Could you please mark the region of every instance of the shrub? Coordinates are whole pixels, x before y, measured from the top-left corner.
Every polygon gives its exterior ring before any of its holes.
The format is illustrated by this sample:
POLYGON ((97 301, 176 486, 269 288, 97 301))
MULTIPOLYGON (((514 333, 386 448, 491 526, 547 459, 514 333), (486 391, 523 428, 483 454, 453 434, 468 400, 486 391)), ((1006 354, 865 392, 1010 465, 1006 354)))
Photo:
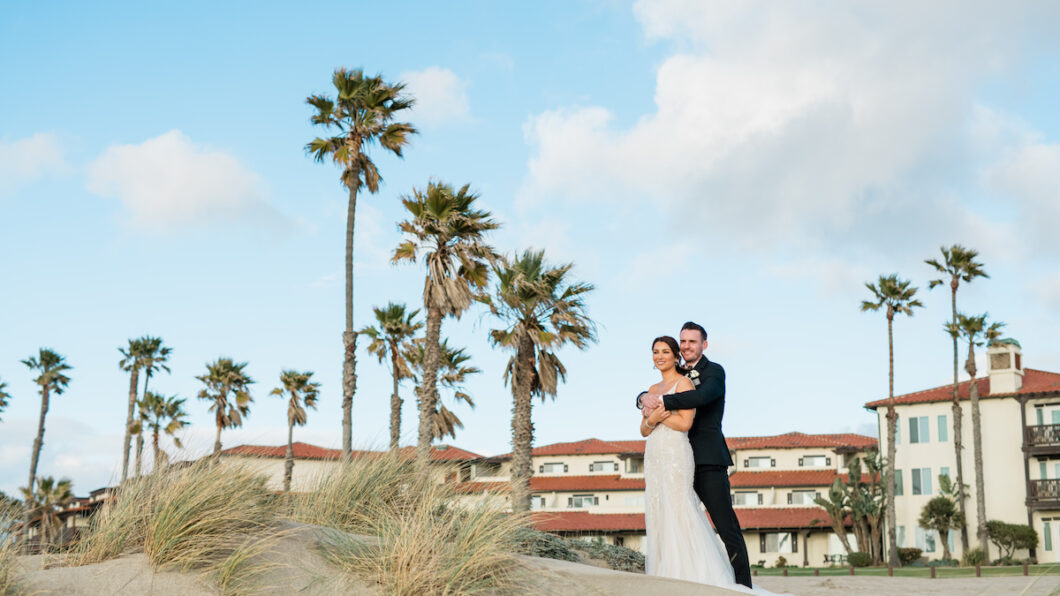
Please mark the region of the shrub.
POLYGON ((965 552, 962 558, 962 565, 969 566, 981 565, 986 562, 986 558, 982 549, 978 547, 972 548, 965 552))
POLYGON ((958 566, 959 562, 955 559, 941 559, 937 560, 931 561, 926 564, 930 567, 953 567, 958 566))
POLYGON ((919 560, 922 555, 922 549, 916 548, 899 548, 898 553, 899 559, 902 565, 910 565, 916 561, 919 560))
POLYGON ((516 552, 533 556, 575 562, 579 560, 578 555, 573 551, 571 542, 553 534, 523 527, 515 536, 516 552))
POLYGON ((871 556, 869 553, 861 552, 853 552, 849 555, 848 560, 849 564, 855 567, 866 567, 870 565, 871 561, 871 556))
POLYGON ((1027 525, 1011 524, 998 520, 989 520, 987 524, 987 534, 991 542, 998 548, 1002 558, 1011 558, 1017 549, 1028 549, 1036 547, 1038 543, 1038 535, 1035 529, 1027 525))
POLYGON ((787 561, 785 557, 781 556, 780 555, 774 564, 774 567, 778 568, 782 568, 787 566, 787 561))
POLYGON ((585 551, 590 557, 604 560, 613 570, 641 573, 645 572, 645 558, 642 553, 622 546, 618 546, 605 543, 601 540, 595 540, 590 542, 574 541, 574 547, 585 551))

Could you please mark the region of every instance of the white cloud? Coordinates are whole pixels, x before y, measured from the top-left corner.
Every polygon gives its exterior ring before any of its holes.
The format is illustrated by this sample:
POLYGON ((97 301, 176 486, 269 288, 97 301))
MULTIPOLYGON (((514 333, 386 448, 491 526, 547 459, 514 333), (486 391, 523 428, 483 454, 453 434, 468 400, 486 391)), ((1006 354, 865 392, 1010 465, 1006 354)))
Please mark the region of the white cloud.
POLYGON ((399 79, 407 83, 407 91, 416 100, 413 109, 416 124, 429 127, 441 126, 448 123, 466 121, 471 115, 466 91, 467 83, 452 71, 441 67, 433 66, 419 71, 407 71, 400 74, 399 79))
POLYGON ((61 173, 67 169, 64 154, 64 148, 58 136, 52 133, 37 133, 32 136, 11 141, 0 140, 0 196, 13 191, 24 184, 47 175, 61 173))
POLYGON ((1013 200, 1019 210, 1022 232, 1030 238, 1039 255, 1049 259, 1060 247, 1060 239, 1056 232, 1060 219, 1060 145, 1030 141, 1006 150, 1000 158, 984 172, 984 178, 989 186, 1005 197, 1013 200))
POLYGON ((656 75, 655 110, 628 127, 615 126, 611 110, 603 106, 567 107, 540 113, 526 124, 526 135, 534 150, 527 179, 519 195, 521 207, 562 200, 651 202, 675 216, 745 244, 771 249, 779 242, 812 245, 828 242, 893 244, 893 229, 910 225, 927 231, 933 244, 976 228, 976 218, 953 196, 953 173, 970 134, 968 124, 976 85, 1018 58, 1044 16, 1027 7, 987 3, 816 3, 708 2, 703 1, 638 2, 634 8, 648 38, 671 41, 682 50, 663 60, 656 75))
POLYGON ((1052 274, 1035 280, 1031 285, 1031 290, 1037 297, 1049 310, 1060 314, 1060 275, 1052 274))
POLYGON ((242 220, 251 223, 282 227, 288 223, 265 198, 265 185, 261 178, 229 154, 194 143, 180 130, 173 130, 137 145, 112 145, 88 167, 87 190, 101 196, 118 198, 128 213, 133 224, 153 229, 162 229, 207 223, 242 220))

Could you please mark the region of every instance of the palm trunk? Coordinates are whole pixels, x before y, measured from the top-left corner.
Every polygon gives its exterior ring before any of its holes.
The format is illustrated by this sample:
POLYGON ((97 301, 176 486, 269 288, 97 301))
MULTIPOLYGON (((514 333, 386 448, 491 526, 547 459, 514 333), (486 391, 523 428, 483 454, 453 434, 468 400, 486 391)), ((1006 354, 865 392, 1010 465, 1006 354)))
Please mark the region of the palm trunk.
POLYGON ((128 408, 123 447, 122 478, 123 483, 128 477, 131 436, 131 428, 133 423, 138 390, 138 379, 139 369, 135 366, 130 373, 130 382, 128 408))
POLYGON ((221 450, 222 445, 221 442, 221 434, 223 423, 220 413, 216 417, 216 424, 217 428, 213 454, 216 456, 221 450))
POLYGON ((894 386, 893 326, 894 309, 889 307, 887 314, 888 326, 889 358, 889 397, 887 418, 888 424, 888 463, 890 480, 887 484, 886 496, 888 544, 888 565, 894 567, 900 567, 897 545, 895 490, 895 474, 897 414, 895 409, 894 386))
MULTIPOLYGON (((343 390, 342 408, 343 412, 342 429, 342 460, 349 462, 352 456, 352 402, 356 387, 356 352, 357 334, 354 329, 353 319, 354 261, 354 237, 357 194, 357 180, 348 185, 349 195, 347 219, 345 259, 345 330, 343 334, 344 354, 342 386, 343 390)), ((351 157, 347 166, 350 166, 359 150, 351 129, 349 142, 355 145, 351 148, 351 157)))
POLYGON ((430 447, 433 436, 432 421, 438 399, 437 378, 440 356, 440 332, 442 321, 442 311, 434 305, 425 305, 427 309, 427 322, 425 338, 425 348, 422 383, 417 389, 419 397, 419 417, 418 438, 416 452, 416 463, 421 469, 425 469, 430 457, 430 447))
POLYGON ((534 359, 534 346, 529 336, 520 337, 511 380, 514 402, 512 424, 512 445, 511 502, 513 512, 519 513, 529 511, 531 507, 530 479, 532 474, 532 460, 531 456, 533 435, 531 382, 534 359))
POLYGON ((390 344, 390 348, 392 359, 393 383, 393 393, 391 399, 390 434, 390 450, 395 453, 399 448, 402 401, 399 394, 398 346, 395 342, 390 344))
MULTIPOLYGON (((140 432, 136 434, 136 440, 135 447, 136 451, 135 456, 135 473, 138 477, 142 472, 142 455, 144 446, 143 433, 143 425, 141 422, 140 432)), ((148 371, 145 376, 145 382, 143 392, 143 396, 146 397, 149 382, 151 375, 148 371)), ((137 414, 137 418, 143 421, 143 416, 142 409, 138 408, 137 414)))
MULTIPOLYGON (((962 421, 963 415, 959 399, 958 358, 958 340, 956 335, 952 336, 953 344, 953 398, 952 408, 956 479, 956 486, 958 490, 957 503, 962 519, 967 519, 964 489, 963 460, 962 455, 962 421)), ((951 299, 952 321, 953 325, 957 324, 956 295, 959 281, 955 276, 951 282, 951 299)), ((962 552, 967 552, 969 548, 969 541, 967 525, 962 523, 960 529, 962 552)))
POLYGON ((980 546, 989 561, 988 541, 986 520, 985 493, 982 446, 981 424, 978 389, 976 378, 976 369, 974 359, 974 338, 969 338, 969 354, 966 369, 971 377, 970 386, 970 398, 972 413, 974 459, 976 493, 977 523, 977 534, 980 546))
POLYGON ((876 565, 882 564, 883 561, 881 543, 880 520, 878 514, 869 516, 871 543, 871 549, 873 564, 876 565))
POLYGON ((153 447, 153 472, 157 472, 160 468, 159 451, 159 432, 156 427, 153 431, 153 439, 152 443, 153 447))
POLYGON ((29 480, 27 486, 30 494, 25 503, 25 526, 27 537, 32 517, 32 510, 36 500, 34 488, 41 449, 43 444, 43 438, 45 430, 45 421, 49 406, 50 393, 48 386, 42 386, 41 393, 42 400, 41 405, 41 409, 37 434, 34 441, 29 474, 29 480))
POLYGON ((288 439, 287 448, 285 454, 285 464, 283 484, 283 490, 286 494, 290 492, 291 483, 294 464, 293 447, 293 420, 289 420, 288 439))
POLYGON ((943 551, 943 560, 951 560, 952 556, 950 552, 948 544, 949 530, 945 529, 939 531, 940 539, 942 543, 943 551))

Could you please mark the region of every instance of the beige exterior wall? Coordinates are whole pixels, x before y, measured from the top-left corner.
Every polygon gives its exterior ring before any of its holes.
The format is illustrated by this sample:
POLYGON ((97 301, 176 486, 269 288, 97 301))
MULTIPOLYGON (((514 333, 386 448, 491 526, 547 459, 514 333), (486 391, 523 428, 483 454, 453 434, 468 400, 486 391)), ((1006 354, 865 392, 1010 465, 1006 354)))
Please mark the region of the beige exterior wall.
MULTIPOLYGON (((798 542, 798 552, 791 552, 790 538, 785 553, 779 550, 767 551, 761 551, 761 534, 776 534, 780 532, 767 532, 750 531, 743 534, 747 547, 749 560, 752 565, 761 565, 765 567, 775 567, 780 557, 784 556, 787 565, 804 566, 804 560, 811 567, 817 567, 826 566, 825 555, 832 554, 838 554, 831 551, 829 538, 833 532, 827 531, 815 531, 807 533, 803 531, 794 532, 798 542)), ((783 533, 791 535, 792 531, 783 533)))

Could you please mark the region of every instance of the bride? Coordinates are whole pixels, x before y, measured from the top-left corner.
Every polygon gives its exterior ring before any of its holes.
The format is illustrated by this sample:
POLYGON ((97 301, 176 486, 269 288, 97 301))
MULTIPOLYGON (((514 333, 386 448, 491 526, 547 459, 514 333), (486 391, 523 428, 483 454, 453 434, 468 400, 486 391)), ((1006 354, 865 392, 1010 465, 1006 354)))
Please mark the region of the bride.
MULTIPOLYGON (((646 574, 702 583, 753 594, 771 594, 759 588, 750 589, 737 583, 723 544, 708 520, 693 489, 694 461, 687 434, 696 413, 691 409, 668 412, 660 406, 641 422, 641 434, 646 437, 645 464, 646 574)), ((661 381, 650 388, 652 393, 663 394, 692 390, 694 386, 678 363, 679 345, 673 337, 663 336, 653 340, 652 351, 655 366, 661 374, 661 381)))

